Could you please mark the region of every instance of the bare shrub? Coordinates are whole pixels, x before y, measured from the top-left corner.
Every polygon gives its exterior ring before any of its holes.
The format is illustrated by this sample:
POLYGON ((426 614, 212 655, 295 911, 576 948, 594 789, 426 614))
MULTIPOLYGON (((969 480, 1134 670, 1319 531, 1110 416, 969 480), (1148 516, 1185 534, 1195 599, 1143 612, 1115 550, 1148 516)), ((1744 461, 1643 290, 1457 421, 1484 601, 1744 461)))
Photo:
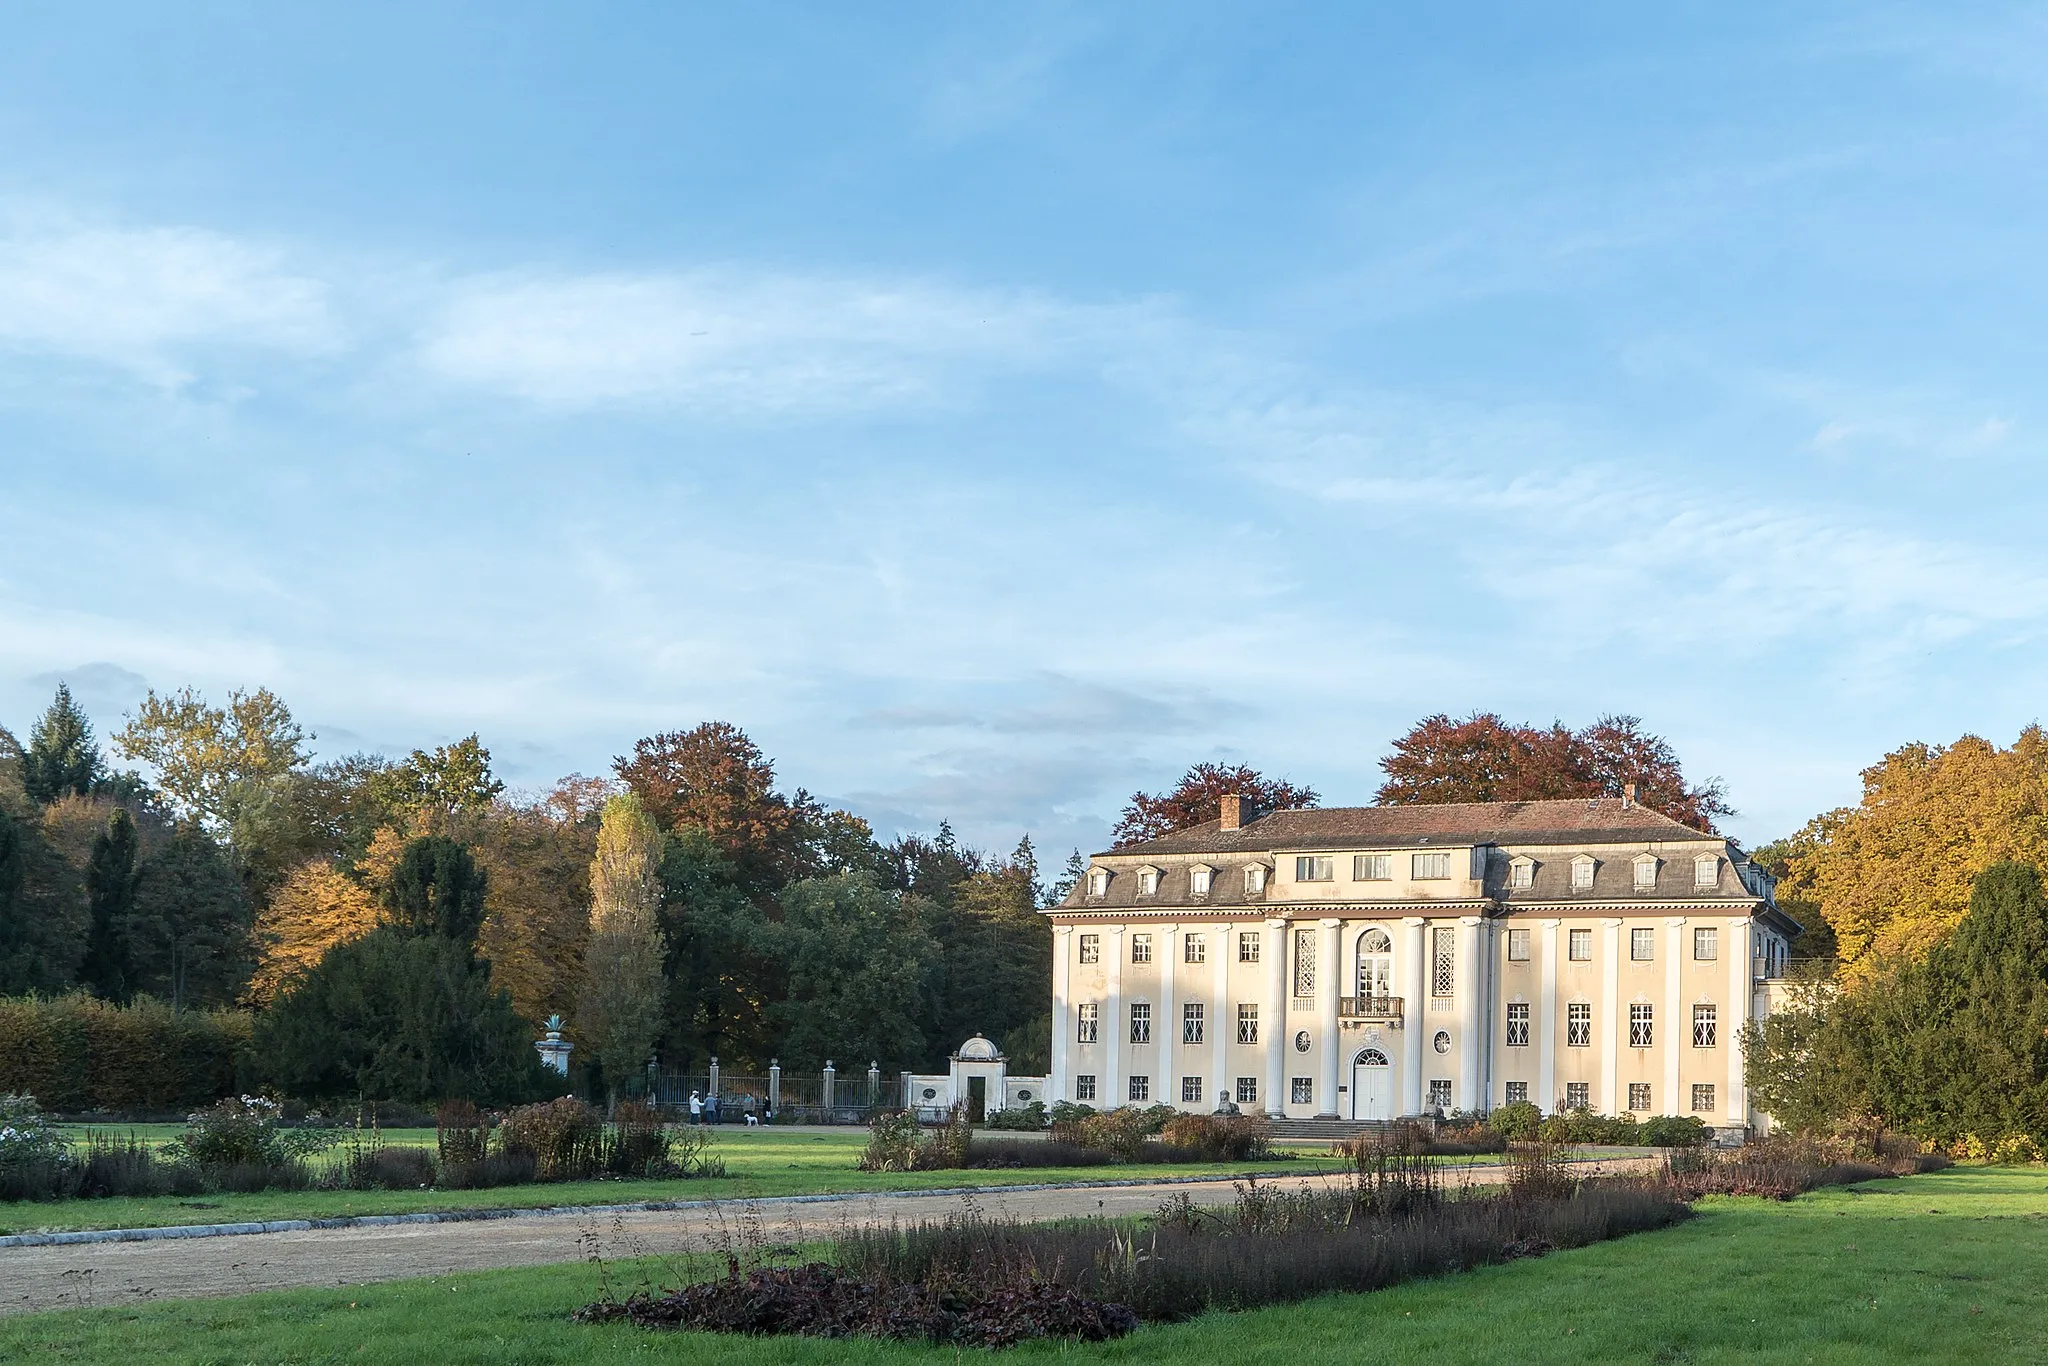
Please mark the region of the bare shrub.
POLYGON ((437 1152, 444 1165, 471 1165, 482 1162, 487 1154, 490 1131, 488 1122, 473 1103, 467 1100, 451 1100, 442 1103, 436 1114, 437 1152))
POLYGON ((603 1126, 598 1111, 574 1097, 561 1097, 553 1101, 520 1107, 506 1112, 499 1127, 500 1150, 506 1154, 530 1156, 535 1165, 535 1179, 542 1182, 586 1178, 601 1169, 603 1158, 603 1126))
POLYGON ((1161 1138, 1168 1147, 1192 1152, 1202 1161, 1236 1161, 1264 1159, 1270 1155, 1270 1124, 1264 1115, 1225 1115, 1181 1114, 1167 1121, 1161 1132, 1161 1138))

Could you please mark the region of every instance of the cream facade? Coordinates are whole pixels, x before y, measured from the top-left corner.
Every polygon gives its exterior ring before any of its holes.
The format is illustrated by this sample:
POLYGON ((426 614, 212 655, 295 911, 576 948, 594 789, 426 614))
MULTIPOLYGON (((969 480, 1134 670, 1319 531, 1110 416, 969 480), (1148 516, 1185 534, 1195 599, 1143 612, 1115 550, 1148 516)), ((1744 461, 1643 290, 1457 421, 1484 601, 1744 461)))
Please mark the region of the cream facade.
POLYGON ((1698 832, 1627 799, 1283 811, 1241 824, 1228 801, 1222 820, 1097 856, 1076 889, 1053 910, 1055 1027, 1049 1093, 1099 1106, 1164 1103, 1207 1112, 1224 1101, 1286 1118, 1357 1120, 1492 1109, 1514 1100, 1532 1100, 1546 1112, 1581 1104, 1603 1113, 1692 1114, 1723 1130, 1752 1126, 1739 1051, 1740 1026, 1762 1014, 1798 927, 1775 907, 1771 879, 1727 839, 1698 832))

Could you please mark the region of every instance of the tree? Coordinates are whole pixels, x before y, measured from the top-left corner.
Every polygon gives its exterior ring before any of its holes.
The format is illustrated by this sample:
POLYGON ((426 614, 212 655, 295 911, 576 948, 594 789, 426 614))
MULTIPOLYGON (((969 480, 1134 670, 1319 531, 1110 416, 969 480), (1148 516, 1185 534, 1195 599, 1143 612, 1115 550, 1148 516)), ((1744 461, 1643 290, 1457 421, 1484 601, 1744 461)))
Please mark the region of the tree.
POLYGON ((505 788, 492 772, 490 752, 474 733, 453 745, 444 745, 430 752, 416 749, 403 761, 367 772, 364 780, 368 794, 381 805, 387 819, 398 816, 417 832, 426 833, 457 814, 476 814, 488 810, 505 788))
POLYGON ((52 703, 32 729, 22 765, 23 787, 31 800, 47 804, 66 794, 89 795, 104 778, 104 765, 88 719, 74 701, 67 684, 59 682, 52 703))
POLYGON ((1219 818, 1223 795, 1240 795, 1250 809, 1244 813, 1246 819, 1277 810, 1315 807, 1321 798, 1313 789, 1266 777, 1245 765, 1225 766, 1204 762, 1192 766, 1173 789, 1158 796, 1137 791, 1122 812, 1112 834, 1112 844, 1121 846, 1155 838, 1219 818))
POLYGON ((133 988, 169 999, 177 1009, 190 1005, 229 1005, 241 995, 253 963, 253 906, 244 885, 218 847, 198 828, 188 825, 177 830, 163 848, 143 861, 137 877, 134 914, 128 936, 133 988))
POLYGON ((776 1026, 766 1013, 787 992, 787 966, 778 927, 741 882, 737 868, 701 828, 685 826, 668 839, 662 869, 662 930, 669 948, 663 1055, 673 1064, 698 1071, 715 1055, 728 1065, 764 1069, 781 1048, 776 1026))
POLYGON ((927 1046, 920 1065, 929 1070, 940 1070, 952 1048, 977 1031, 1006 1044, 1023 1036, 1046 1010, 1051 994, 1052 930, 1038 908, 1042 892, 1037 881, 1035 854, 1026 836, 1008 860, 992 862, 961 879, 943 902, 913 894, 911 899, 937 952, 927 979, 930 1004, 921 1023, 927 1046))
POLYGON ((334 947, 365 937, 381 923, 381 911, 368 890, 323 859, 313 859, 292 870, 256 918, 254 932, 258 964, 248 987, 248 1000, 260 1006, 271 1001, 293 981, 315 968, 334 947))
POLYGON ((1584 797, 1620 797, 1633 782, 1638 803, 1709 833, 1717 819, 1733 814, 1718 778, 1699 785, 1688 784, 1674 750, 1665 740, 1643 730, 1639 717, 1611 714, 1576 732, 1554 722, 1547 728, 1505 723, 1497 714, 1477 712, 1461 721, 1440 713, 1424 718, 1396 741, 1381 766, 1388 776, 1375 798, 1386 805, 1539 800, 1584 797))
POLYGON ((1086 874, 1087 863, 1077 847, 1071 851, 1059 877, 1047 891, 1046 905, 1056 906, 1063 902, 1086 874))
POLYGON ((116 806, 92 848, 85 876, 89 916, 88 942, 80 973, 81 983, 100 999, 125 1002, 130 994, 131 969, 128 937, 135 911, 140 837, 133 819, 125 809, 116 806))
MULTIPOLYGON (((87 930, 86 907, 80 871, 52 846, 31 807, 10 812, 0 809, 0 899, 0 995, 34 992, 61 992, 75 985, 77 967, 84 951, 87 930)), ((82 800, 68 795, 43 813, 64 809, 82 800)))
POLYGON ((487 875, 486 917, 478 938, 478 950, 491 964, 492 983, 508 991, 521 1016, 537 1022, 555 1013, 571 1014, 582 982, 583 955, 590 928, 590 866, 596 852, 596 828, 568 809, 545 799, 532 807, 513 807, 500 802, 487 811, 451 823, 487 875))
POLYGON ((29 936, 23 896, 27 859, 24 833, 19 823, 4 808, 0 808, 0 993, 20 990, 19 979, 27 975, 23 970, 29 936))
POLYGON ((421 936, 434 935, 472 946, 484 920, 489 880, 464 846, 446 836, 428 836, 407 843, 381 899, 391 922, 404 933, 421 936))
POLYGON ((879 887, 867 874, 853 873, 800 881, 784 890, 784 920, 773 931, 788 971, 788 995, 768 1012, 782 1042, 782 1058, 809 1069, 830 1059, 857 1065, 877 1060, 885 1071, 903 1067, 922 1054, 925 1039, 917 1023, 919 999, 937 949, 905 907, 903 897, 879 887))
POLYGON ((663 836, 636 796, 625 794, 607 801, 590 874, 592 901, 590 936, 585 949, 585 978, 576 1020, 576 1031, 599 1063, 611 1102, 615 1105, 626 1078, 637 1074, 648 1059, 662 1023, 663 971, 667 951, 659 925, 663 836))

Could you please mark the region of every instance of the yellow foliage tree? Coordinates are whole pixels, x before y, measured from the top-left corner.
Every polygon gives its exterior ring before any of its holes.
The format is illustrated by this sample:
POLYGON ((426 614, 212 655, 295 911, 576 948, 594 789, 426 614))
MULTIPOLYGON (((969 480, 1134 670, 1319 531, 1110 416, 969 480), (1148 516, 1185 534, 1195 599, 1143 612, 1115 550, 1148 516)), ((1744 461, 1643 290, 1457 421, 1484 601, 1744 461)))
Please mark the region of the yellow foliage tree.
POLYGON ((334 946, 366 936, 380 921, 380 912, 368 890, 319 859, 295 867, 257 917, 255 931, 259 963, 246 993, 253 1004, 267 1004, 293 979, 315 966, 334 946))
POLYGON ((2009 749, 1969 734, 1947 746, 1907 744, 1864 772, 1861 804, 1820 815, 1788 843, 1788 875, 1780 894, 1814 901, 1835 933, 1844 980, 1863 981, 1888 957, 1917 957, 1955 928, 1968 908, 1973 878, 1993 863, 2012 859, 2048 868, 2048 733, 2030 725, 2009 749))
POLYGON ((591 929, 584 956, 584 985, 575 1020, 577 1035, 601 1064, 609 1094, 615 1103, 625 1081, 647 1061, 661 1026, 666 943, 659 924, 664 837, 635 794, 613 796, 604 806, 590 877, 592 898, 591 929))

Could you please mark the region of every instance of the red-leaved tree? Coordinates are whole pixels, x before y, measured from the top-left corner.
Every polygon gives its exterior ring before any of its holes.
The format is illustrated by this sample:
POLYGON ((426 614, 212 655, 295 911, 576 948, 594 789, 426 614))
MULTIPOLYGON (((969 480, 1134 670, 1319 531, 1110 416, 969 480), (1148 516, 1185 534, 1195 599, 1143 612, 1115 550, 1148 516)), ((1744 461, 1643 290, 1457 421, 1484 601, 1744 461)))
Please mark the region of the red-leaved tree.
POLYGON ((1314 807, 1320 800, 1315 790, 1264 776, 1245 765, 1225 766, 1200 762, 1188 770, 1173 789, 1157 795, 1137 791, 1122 812, 1112 834, 1113 844, 1124 846, 1218 819, 1223 795, 1238 794, 1243 800, 1245 821, 1274 810, 1314 807))

